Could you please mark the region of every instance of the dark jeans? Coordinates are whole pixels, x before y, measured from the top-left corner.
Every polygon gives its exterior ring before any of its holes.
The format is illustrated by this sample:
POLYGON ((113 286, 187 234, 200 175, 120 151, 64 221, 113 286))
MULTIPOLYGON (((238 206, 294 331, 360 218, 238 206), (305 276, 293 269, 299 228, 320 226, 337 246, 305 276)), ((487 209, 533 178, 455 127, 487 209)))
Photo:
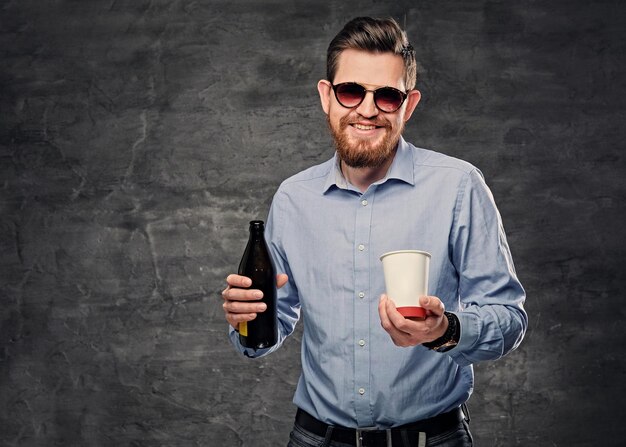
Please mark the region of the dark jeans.
MULTIPOLYGON (((425 447, 473 447, 473 442, 467 421, 463 420, 454 429, 426 439, 425 447)), ((290 439, 287 447, 349 447, 349 444, 327 441, 322 437, 318 436, 303 429, 298 424, 294 424, 293 430, 290 435, 290 439)), ((413 445, 418 445, 417 439, 413 441, 413 445)), ((367 447, 388 447, 386 446, 364 446, 367 447)), ((407 447, 405 446, 399 446, 393 445, 393 447, 407 447)))

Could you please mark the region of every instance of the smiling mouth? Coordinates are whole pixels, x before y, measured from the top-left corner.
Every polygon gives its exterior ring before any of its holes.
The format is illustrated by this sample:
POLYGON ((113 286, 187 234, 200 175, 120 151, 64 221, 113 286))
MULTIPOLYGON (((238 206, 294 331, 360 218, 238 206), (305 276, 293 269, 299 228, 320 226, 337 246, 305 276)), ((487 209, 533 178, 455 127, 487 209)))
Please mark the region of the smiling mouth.
POLYGON ((366 125, 355 123, 354 124, 350 124, 355 128, 361 130, 373 130, 379 128, 381 128, 381 126, 370 125, 366 125))

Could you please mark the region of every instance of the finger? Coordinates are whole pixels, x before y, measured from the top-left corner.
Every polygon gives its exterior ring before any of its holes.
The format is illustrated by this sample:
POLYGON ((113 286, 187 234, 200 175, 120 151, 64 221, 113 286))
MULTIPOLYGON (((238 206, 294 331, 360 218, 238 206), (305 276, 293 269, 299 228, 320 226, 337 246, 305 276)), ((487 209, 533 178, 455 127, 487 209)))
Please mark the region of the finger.
POLYGON ((390 311, 397 312, 393 303, 387 296, 383 294, 379 302, 379 314, 381 321, 381 325, 386 332, 390 335, 395 345, 402 346, 406 346, 406 342, 408 334, 396 327, 389 315, 390 311))
POLYGON ((405 318, 397 309, 394 302, 389 298, 386 303, 386 312, 389 319, 392 325, 400 331, 409 335, 414 327, 414 322, 411 320, 405 318))
POLYGON ((277 288, 280 288, 284 286, 288 281, 288 275, 287 275, 283 273, 282 274, 278 274, 276 277, 276 280, 277 288))
POLYGON ((419 299, 420 305, 425 309, 433 314, 438 316, 443 314, 445 310, 445 306, 441 300, 437 297, 433 296, 420 296, 419 299))
POLYGON ((392 324, 399 329, 405 332, 410 332, 407 330, 407 326, 410 328, 412 321, 403 317, 405 316, 401 314, 396 307, 395 303, 391 299, 387 303, 387 314, 392 324))
POLYGON ((248 314, 226 314, 226 319, 229 324, 234 328, 238 329, 238 327, 239 323, 251 321, 255 319, 257 315, 258 314, 252 313, 248 314))
POLYGON ((267 309, 267 305, 262 302, 254 302, 254 303, 243 301, 235 301, 225 300, 222 306, 226 314, 246 314, 259 313, 263 312, 267 309))
POLYGON ((244 276, 233 274, 231 274, 227 276, 226 281, 229 286, 234 287, 241 287, 246 288, 251 286, 253 281, 249 278, 244 276))
POLYGON ((233 301, 252 301, 259 300, 263 298, 263 291, 256 289, 249 289, 233 288, 229 286, 222 293, 224 300, 233 301))
POLYGON ((386 329, 391 326, 386 310, 386 302, 387 298, 385 294, 383 294, 380 298, 378 306, 379 316, 381 321, 381 325, 386 329))
POLYGON ((392 300, 388 300, 386 304, 386 312, 390 325, 393 329, 387 331, 391 336, 397 346, 412 346, 430 340, 432 332, 439 324, 442 316, 435 316, 424 319, 416 320, 406 318, 398 312, 392 300))
POLYGON ((235 328, 237 328, 239 323, 241 322, 254 320, 257 316, 258 313, 264 312, 267 308, 266 303, 253 303, 233 301, 225 301, 223 304, 223 309, 225 313, 226 320, 235 328))

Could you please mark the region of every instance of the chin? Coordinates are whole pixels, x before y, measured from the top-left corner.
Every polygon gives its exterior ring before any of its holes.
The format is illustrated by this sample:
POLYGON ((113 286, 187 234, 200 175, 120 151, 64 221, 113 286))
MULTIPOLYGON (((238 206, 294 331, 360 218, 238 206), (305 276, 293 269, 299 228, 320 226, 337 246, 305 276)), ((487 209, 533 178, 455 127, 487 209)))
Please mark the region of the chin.
POLYGON ((337 150, 340 157, 348 166, 355 168, 376 168, 381 166, 393 156, 397 142, 392 145, 387 145, 384 141, 376 145, 363 143, 355 145, 336 144, 337 150))
POLYGON ((359 138, 349 134, 346 123, 335 127, 331 123, 327 115, 327 121, 339 156, 344 163, 349 166, 355 168, 376 168, 385 164, 394 154, 401 134, 402 128, 395 130, 389 128, 375 139, 363 138, 359 138))

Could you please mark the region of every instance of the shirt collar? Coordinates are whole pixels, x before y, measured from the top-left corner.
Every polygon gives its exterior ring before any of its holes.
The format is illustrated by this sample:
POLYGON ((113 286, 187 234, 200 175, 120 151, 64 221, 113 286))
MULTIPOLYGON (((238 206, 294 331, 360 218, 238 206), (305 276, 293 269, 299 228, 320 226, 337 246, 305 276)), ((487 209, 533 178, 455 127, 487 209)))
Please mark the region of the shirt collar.
MULTIPOLYGON (((391 179, 399 180, 414 186, 414 167, 413 152, 402 136, 399 141, 397 150, 392 163, 385 177, 375 184, 382 184, 391 179)), ((334 186, 341 189, 349 189, 348 183, 341 171, 338 154, 335 152, 330 169, 325 182, 323 192, 326 193, 334 186)))

